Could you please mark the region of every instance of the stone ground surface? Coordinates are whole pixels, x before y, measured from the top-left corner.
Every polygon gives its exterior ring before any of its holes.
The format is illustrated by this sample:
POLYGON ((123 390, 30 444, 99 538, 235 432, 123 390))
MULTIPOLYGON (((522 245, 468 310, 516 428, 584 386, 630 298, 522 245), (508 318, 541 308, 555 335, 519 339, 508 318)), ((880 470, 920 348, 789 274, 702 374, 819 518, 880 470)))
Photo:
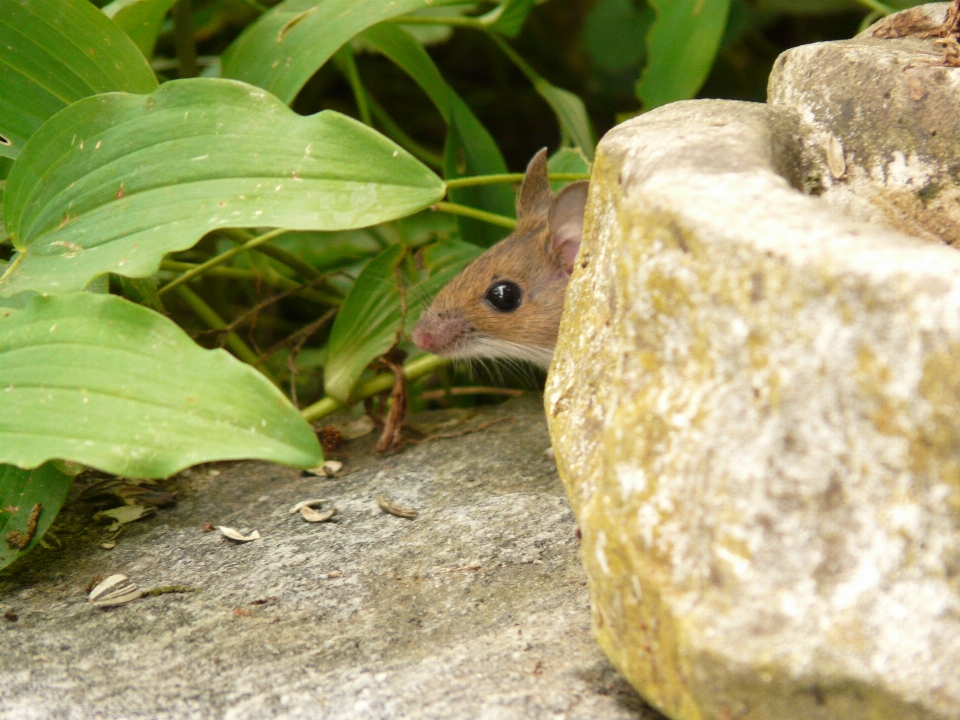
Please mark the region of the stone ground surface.
POLYGON ((466 419, 446 432, 503 416, 511 419, 472 434, 429 442, 384 459, 372 454, 373 434, 348 444, 331 456, 344 461, 346 476, 327 480, 265 463, 244 462, 202 466, 175 477, 168 485, 179 492, 180 504, 127 527, 114 550, 101 549, 102 529, 90 520, 95 509, 76 497, 85 485, 79 481, 53 531, 62 548, 39 549, 0 576, 0 629, 5 649, 0 654, 0 718, 557 718, 658 720, 604 658, 591 636, 586 583, 573 518, 552 461, 543 454, 549 443, 539 398, 524 397, 466 419), (108 611, 88 605, 85 589, 92 576, 125 573, 145 589, 173 584, 200 588, 199 592, 148 597, 108 611), (287 512, 296 501, 318 497, 330 497, 340 511, 334 522, 315 525, 287 512), (260 531, 262 539, 242 545, 200 528, 204 522, 260 531), (420 512, 414 521, 383 514, 375 501, 378 495, 420 512))

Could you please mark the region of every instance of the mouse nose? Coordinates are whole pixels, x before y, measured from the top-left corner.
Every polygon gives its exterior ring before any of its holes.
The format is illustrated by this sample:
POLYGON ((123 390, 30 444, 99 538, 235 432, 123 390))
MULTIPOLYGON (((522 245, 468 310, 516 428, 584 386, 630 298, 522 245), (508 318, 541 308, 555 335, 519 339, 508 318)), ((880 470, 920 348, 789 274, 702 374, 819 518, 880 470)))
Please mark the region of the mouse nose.
POLYGON ((418 324, 412 331, 412 341, 421 349, 428 352, 432 352, 437 346, 437 337, 418 324))

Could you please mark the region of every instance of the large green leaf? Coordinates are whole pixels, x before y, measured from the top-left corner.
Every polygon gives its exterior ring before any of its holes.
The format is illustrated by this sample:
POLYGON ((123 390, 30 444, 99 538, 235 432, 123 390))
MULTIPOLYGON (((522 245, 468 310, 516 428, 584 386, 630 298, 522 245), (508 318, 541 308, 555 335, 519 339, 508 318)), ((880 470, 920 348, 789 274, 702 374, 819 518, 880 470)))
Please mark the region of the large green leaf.
POLYGON ((47 119, 69 104, 93 94, 115 91, 150 93, 158 84, 142 53, 124 33, 87 0, 0 0, 0 146, 0 156, 17 157, 26 142, 47 119))
POLYGON ((248 27, 223 55, 223 75, 252 83, 268 90, 289 104, 310 77, 345 43, 362 30, 382 21, 423 8, 462 4, 462 0, 320 0, 284 0, 248 27))
POLYGON ((74 479, 57 468, 54 463, 46 463, 32 470, 25 470, 6 464, 0 464, 0 568, 4 567, 23 555, 36 545, 51 526, 66 499, 74 479), (17 548, 5 539, 11 530, 24 535, 32 511, 38 502, 41 507, 30 543, 24 548, 17 548))
POLYGON ((108 271, 134 278, 153 274, 165 252, 188 248, 207 232, 220 227, 274 226, 295 229, 336 230, 366 226, 411 214, 443 198, 444 183, 415 158, 373 130, 333 110, 302 118, 261 89, 234 81, 202 78, 168 82, 150 96, 110 94, 85 99, 60 112, 33 137, 13 167, 3 199, 3 217, 20 255, 8 277, 0 283, 0 297, 31 289, 52 294, 80 290, 94 277, 108 271))
POLYGON ((0 310, 0 461, 31 469, 52 458, 71 460, 109 472, 138 477, 164 477, 196 463, 237 458, 257 458, 302 467, 314 467, 323 459, 314 433, 280 391, 254 369, 221 350, 203 350, 168 318, 115 296, 81 293, 58 297, 36 297, 22 310, 0 310))
MULTIPOLYGON (((411 77, 425 92, 437 108, 449 127, 445 150, 445 174, 448 179, 466 176, 506 173, 507 168, 496 142, 463 100, 445 81, 430 56, 409 32, 392 23, 380 23, 361 33, 357 38, 387 57, 411 77)), ((504 184, 452 189, 450 195, 452 201, 510 217, 514 215, 514 196, 510 188, 504 184)), ((495 226, 466 218, 458 218, 463 239, 484 246, 491 245, 503 237, 503 231, 495 226)))
POLYGON ((474 245, 458 241, 443 241, 424 248, 421 260, 424 269, 419 278, 413 278, 404 263, 410 250, 401 244, 391 246, 369 262, 359 276, 334 322, 328 342, 328 356, 325 368, 325 389, 328 395, 346 402, 368 364, 386 352, 402 338, 403 331, 409 332, 427 302, 482 250, 474 245))
POLYGON ((102 11, 133 40, 144 56, 151 57, 165 16, 177 0, 115 0, 109 4, 103 7, 102 11))
POLYGON ((637 85, 636 92, 647 111, 668 103, 693 97, 707 78, 725 30, 731 0, 648 0, 658 14, 647 37, 647 51, 648 63, 637 85))

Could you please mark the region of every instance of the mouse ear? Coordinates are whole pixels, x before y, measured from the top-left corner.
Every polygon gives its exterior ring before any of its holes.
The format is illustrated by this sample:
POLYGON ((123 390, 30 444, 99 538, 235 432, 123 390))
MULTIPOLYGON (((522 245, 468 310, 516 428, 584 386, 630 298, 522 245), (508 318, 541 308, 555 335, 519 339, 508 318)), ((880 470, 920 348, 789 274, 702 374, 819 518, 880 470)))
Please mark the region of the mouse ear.
POLYGON ((528 217, 541 216, 547 213, 552 197, 548 176, 547 163, 547 149, 543 148, 533 157, 528 166, 517 197, 516 203, 517 217, 522 220, 528 217))
POLYGON ((559 192, 549 208, 548 219, 552 255, 557 265, 568 275, 572 274, 573 266, 582 240, 585 207, 588 193, 588 181, 580 181, 568 185, 559 192))

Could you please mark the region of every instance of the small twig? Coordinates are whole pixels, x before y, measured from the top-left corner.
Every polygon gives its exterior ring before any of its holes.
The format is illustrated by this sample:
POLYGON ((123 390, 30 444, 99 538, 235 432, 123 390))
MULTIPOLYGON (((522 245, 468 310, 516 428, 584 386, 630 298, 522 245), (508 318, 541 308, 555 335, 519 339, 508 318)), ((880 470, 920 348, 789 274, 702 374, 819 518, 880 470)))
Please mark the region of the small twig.
POLYGON ((202 588, 182 585, 170 585, 168 586, 160 586, 147 590, 142 593, 142 597, 157 596, 165 594, 184 593, 200 592, 202 588))
POLYGON ((416 441, 410 440, 416 444, 421 444, 435 440, 455 438, 478 432, 503 422, 515 422, 514 417, 506 416, 481 423, 475 426, 459 431, 444 433, 440 433, 428 436, 420 440, 416 441))
POLYGON ((432 390, 421 393, 420 397, 424 400, 438 400, 450 395, 458 396, 481 395, 500 395, 512 397, 523 395, 524 391, 515 389, 494 387, 474 386, 468 387, 456 387, 452 388, 448 391, 444 389, 432 390))

